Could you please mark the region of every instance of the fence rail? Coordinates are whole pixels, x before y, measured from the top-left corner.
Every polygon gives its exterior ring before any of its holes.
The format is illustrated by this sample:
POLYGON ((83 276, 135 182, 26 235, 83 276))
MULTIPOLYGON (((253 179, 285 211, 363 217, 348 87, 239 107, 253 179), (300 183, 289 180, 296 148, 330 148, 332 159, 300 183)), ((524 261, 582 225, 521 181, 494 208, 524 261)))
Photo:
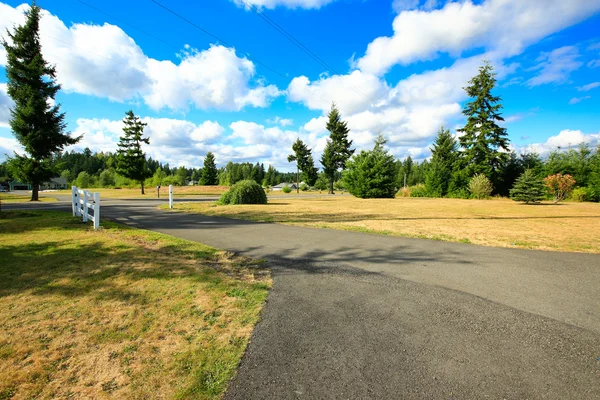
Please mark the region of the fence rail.
POLYGON ((83 222, 87 222, 90 218, 93 222, 94 229, 98 229, 100 225, 100 193, 98 192, 93 193, 87 190, 83 190, 75 186, 72 186, 72 209, 74 217, 82 217, 83 222), (94 212, 90 215, 90 210, 94 212))

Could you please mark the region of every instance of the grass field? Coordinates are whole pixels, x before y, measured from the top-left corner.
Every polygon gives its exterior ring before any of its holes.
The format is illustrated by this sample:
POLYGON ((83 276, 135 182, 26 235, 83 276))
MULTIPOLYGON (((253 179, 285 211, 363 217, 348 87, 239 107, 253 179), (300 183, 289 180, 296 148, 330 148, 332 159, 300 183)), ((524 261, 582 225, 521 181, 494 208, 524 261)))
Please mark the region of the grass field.
POLYGON ((103 228, 96 231, 64 213, 50 212, 3 212, 0 221, 0 393, 0 399, 58 398, 199 399, 220 397, 236 369, 268 293, 270 279, 269 272, 256 263, 198 244, 155 233, 128 228, 103 221, 103 228))
MULTIPOLYGON (((140 188, 131 189, 127 188, 119 189, 97 188, 89 188, 88 190, 92 192, 101 192, 101 198, 110 199, 128 199, 151 198, 157 198, 157 191, 155 187, 150 187, 145 189, 145 195, 142 195, 140 188)), ((189 196, 216 196, 220 195, 229 189, 229 187, 223 186, 177 186, 173 188, 175 198, 179 198, 189 196)), ((160 194, 161 198, 168 198, 168 186, 163 186, 160 190, 160 194)), ((71 196, 71 190, 62 190, 53 192, 54 194, 71 196)))
POLYGON ((476 200, 413 198, 379 199, 359 199, 349 196, 328 196, 319 198, 271 199, 268 205, 218 206, 206 203, 180 203, 175 206, 177 210, 242 219, 323 228, 329 228, 470 243, 489 246, 600 253, 600 203, 578 203, 568 202, 559 204, 525 205, 506 199, 476 200))
MULTIPOLYGON (((31 195, 26 195, 10 193, 0 193, 0 201, 8 203, 14 203, 27 202, 31 200, 31 195)), ((51 197, 51 195, 46 195, 40 193, 38 197, 39 197, 39 201, 44 202, 51 202, 56 201, 56 198, 51 197)))

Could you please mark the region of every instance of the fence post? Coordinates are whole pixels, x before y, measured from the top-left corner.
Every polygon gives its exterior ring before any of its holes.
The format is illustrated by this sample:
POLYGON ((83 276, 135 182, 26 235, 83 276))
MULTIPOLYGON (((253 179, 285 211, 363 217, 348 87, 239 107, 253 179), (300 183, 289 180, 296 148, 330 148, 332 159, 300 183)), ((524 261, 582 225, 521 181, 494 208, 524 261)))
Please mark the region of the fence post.
POLYGON ((96 191, 93 195, 94 203, 94 214, 93 221, 94 229, 98 229, 100 225, 100 193, 96 191))
POLYGON ((83 192, 83 221, 85 224, 88 220, 88 192, 89 191, 85 190, 83 192))
POLYGON ((76 217, 78 216, 78 207, 77 200, 78 202, 77 195, 77 188, 76 186, 72 186, 72 208, 73 216, 76 217))
POLYGON ((173 186, 171 185, 169 185, 169 208, 172 209, 173 209, 173 186))

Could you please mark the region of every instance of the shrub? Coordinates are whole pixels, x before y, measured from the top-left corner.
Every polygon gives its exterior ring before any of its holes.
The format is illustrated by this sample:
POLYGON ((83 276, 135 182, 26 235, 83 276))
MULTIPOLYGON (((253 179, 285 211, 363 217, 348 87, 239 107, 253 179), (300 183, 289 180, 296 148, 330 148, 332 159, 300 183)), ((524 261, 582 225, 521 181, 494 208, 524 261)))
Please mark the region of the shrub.
POLYGON ((403 198, 410 197, 411 192, 409 187, 403 187, 397 192, 396 197, 405 197, 403 198))
POLYGON ((282 189, 282 192, 287 193, 291 193, 292 191, 292 190, 289 186, 285 185, 282 189))
POLYGON ((303 191, 307 191, 309 190, 309 186, 306 184, 304 183, 300 185, 300 190, 303 191))
POLYGON ((591 201, 592 199, 592 193, 586 188, 581 187, 579 188, 574 188, 569 197, 572 201, 578 202, 591 201))
POLYGON ((460 188, 452 190, 448 193, 447 197, 450 198, 464 199, 468 199, 472 196, 468 189, 464 188, 460 188))
POLYGON ((485 175, 481 174, 477 174, 471 178, 469 182, 468 188, 473 197, 479 199, 484 199, 489 197, 493 191, 493 187, 490 181, 485 175))
POLYGON ((574 184, 576 183, 575 179, 569 174, 556 174, 548 176, 544 179, 544 183, 546 186, 549 192, 554 198, 554 203, 558 203, 558 202, 567 198, 573 189, 574 184))
POLYGON ((267 204, 267 198, 265 192, 260 185, 253 180, 242 180, 233 185, 230 189, 220 197, 218 204, 222 205, 237 204, 267 204))
POLYGON ((426 187, 424 184, 418 184, 416 185, 408 188, 410 195, 410 197, 430 197, 426 187))
POLYGON ((510 191, 510 197, 515 201, 521 201, 527 203, 537 203, 544 199, 545 195, 543 182, 539 179, 531 169, 526 169, 517 179, 513 187, 510 191))

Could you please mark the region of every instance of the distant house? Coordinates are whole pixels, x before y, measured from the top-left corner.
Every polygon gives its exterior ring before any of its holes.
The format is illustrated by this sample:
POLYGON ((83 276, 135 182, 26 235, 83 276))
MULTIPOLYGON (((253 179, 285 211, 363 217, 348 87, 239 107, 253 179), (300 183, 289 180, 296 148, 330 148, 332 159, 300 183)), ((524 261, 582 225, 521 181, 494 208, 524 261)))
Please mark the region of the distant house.
MULTIPOLYGON (((40 190, 52 190, 67 189, 67 179, 60 177, 56 177, 47 182, 40 185, 40 190)), ((32 184, 20 182, 15 180, 16 181, 9 182, 9 187, 10 191, 21 190, 32 190, 32 184)))
POLYGON ((21 182, 15 180, 10 182, 9 183, 9 189, 10 191, 21 190, 31 190, 32 188, 30 184, 21 182))
POLYGON ((55 177, 57 178, 52 178, 50 181, 40 185, 40 189, 43 190, 56 190, 67 189, 67 182, 66 178, 60 177, 55 177))
POLYGON ((272 188, 273 191, 280 191, 286 186, 287 186, 291 189, 296 191, 297 187, 295 183, 288 183, 284 182, 277 185, 274 185, 272 188))

